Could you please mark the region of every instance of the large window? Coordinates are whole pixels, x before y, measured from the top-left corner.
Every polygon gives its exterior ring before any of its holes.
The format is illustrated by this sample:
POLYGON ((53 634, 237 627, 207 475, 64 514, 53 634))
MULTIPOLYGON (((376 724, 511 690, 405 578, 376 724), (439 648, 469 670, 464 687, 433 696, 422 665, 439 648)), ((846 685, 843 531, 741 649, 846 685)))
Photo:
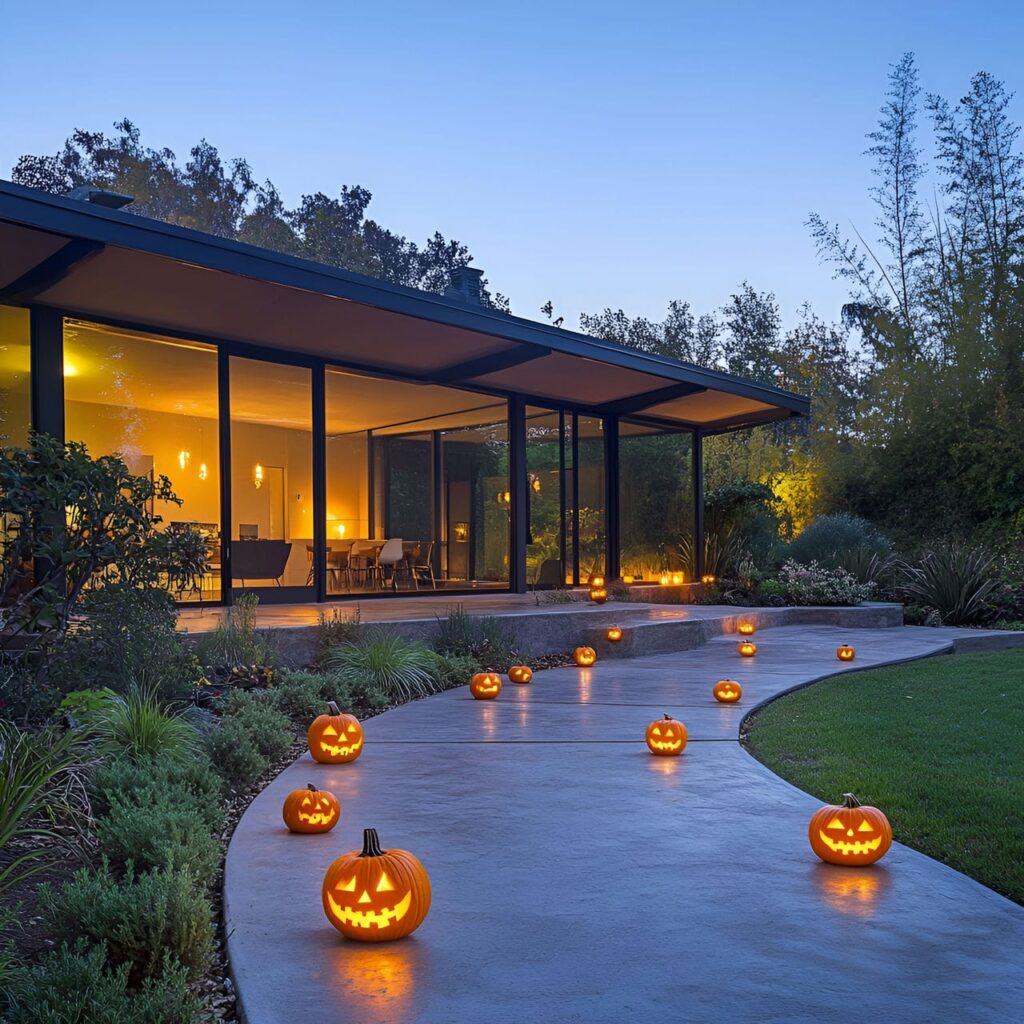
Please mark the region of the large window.
POLYGON ((167 476, 183 504, 157 503, 156 511, 163 519, 160 529, 190 529, 200 532, 208 543, 209 572, 203 577, 200 591, 174 594, 178 599, 217 599, 220 595, 220 481, 218 450, 217 354, 213 346, 100 326, 75 320, 64 321, 65 434, 68 440, 85 442, 91 455, 118 454, 136 476, 167 476))
POLYGON ((582 415, 577 417, 577 488, 575 526, 577 533, 578 581, 585 584, 592 575, 605 574, 606 530, 605 449, 602 419, 582 415))
POLYGON ((526 407, 527 508, 529 513, 527 539, 527 580, 531 586, 545 588, 563 586, 567 579, 566 548, 567 535, 563 491, 571 493, 571 449, 567 452, 563 449, 562 436, 563 413, 536 407, 526 407))
POLYGON ((26 444, 31 426, 30 358, 30 337, 29 312, 23 309, 0 306, 0 446, 22 446, 26 444))

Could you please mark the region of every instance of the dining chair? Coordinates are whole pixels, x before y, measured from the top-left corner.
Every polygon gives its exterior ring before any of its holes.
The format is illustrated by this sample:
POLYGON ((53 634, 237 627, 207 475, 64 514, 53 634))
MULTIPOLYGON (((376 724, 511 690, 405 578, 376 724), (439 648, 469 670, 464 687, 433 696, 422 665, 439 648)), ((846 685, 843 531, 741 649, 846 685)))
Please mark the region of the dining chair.
POLYGON ((429 582, 432 589, 436 591, 437 585, 432 562, 432 553, 435 541, 429 541, 424 548, 420 548, 420 554, 411 566, 411 573, 414 586, 418 591, 420 581, 429 582))
POLYGON ((377 577, 380 585, 383 589, 385 582, 385 573, 389 572, 389 579, 393 589, 397 591, 397 580, 396 567, 404 560, 404 552, 401 538, 389 538, 384 543, 377 556, 377 577))

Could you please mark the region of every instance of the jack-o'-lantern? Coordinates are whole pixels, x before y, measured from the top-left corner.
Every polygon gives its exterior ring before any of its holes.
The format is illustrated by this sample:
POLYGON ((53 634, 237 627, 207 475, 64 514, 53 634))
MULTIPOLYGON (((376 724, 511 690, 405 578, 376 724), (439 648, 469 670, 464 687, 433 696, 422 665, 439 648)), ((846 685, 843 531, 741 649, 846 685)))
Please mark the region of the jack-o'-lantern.
POLYGON ((855 656, 855 650, 852 646, 844 644, 838 647, 836 654, 839 660, 848 662, 854 660, 855 656))
POLYGON ((755 625, 749 622, 739 623, 737 630, 738 633, 743 636, 749 636, 755 634, 755 625))
POLYGON ((521 684, 527 684, 531 682, 534 673, 530 667, 523 665, 516 665, 509 668, 508 676, 511 682, 521 684))
POLYGON ((502 684, 500 676, 492 672, 481 672, 473 675, 470 684, 470 690, 473 697, 479 700, 487 700, 496 698, 500 693, 502 684))
POLYGON ((662 573, 659 580, 660 585, 665 586, 670 585, 671 581, 671 576, 667 573, 662 573))
POLYGON ((665 713, 662 719, 651 722, 647 727, 645 737, 647 745, 652 754, 660 756, 677 756, 681 754, 687 743, 687 730, 683 723, 665 713))
POLYGON ((711 585, 715 583, 717 578, 712 574, 706 574, 701 576, 701 583, 705 585, 711 585))
POLYGON ((341 712, 336 703, 332 701, 328 703, 328 714, 318 716, 310 726, 307 735, 309 749, 313 759, 321 763, 345 763, 355 760, 362 752, 364 740, 362 727, 355 717, 341 712))
POLYGON ((429 878, 421 862, 411 853, 399 849, 381 850, 376 829, 365 829, 362 850, 352 850, 338 858, 327 868, 322 887, 322 900, 326 916, 333 926, 350 939, 368 942, 388 941, 408 935, 422 923, 430 907, 431 893, 429 878))
POLYGON ((746 657, 751 657, 755 656, 757 652, 757 648, 756 644, 750 641, 742 641, 737 645, 737 649, 740 655, 746 657))
POLYGON ((622 628, 615 625, 608 627, 605 638, 611 642, 617 642, 622 639, 623 633, 622 628))
POLYGON ((713 688, 713 695, 718 702, 725 703, 734 703, 739 701, 742 696, 742 687, 736 680, 719 680, 713 688))
POLYGON ((684 573, 680 572, 676 572, 671 574, 671 581, 672 585, 681 585, 685 582, 685 577, 684 573))
POLYGON ((602 586, 600 587, 593 587, 590 589, 589 596, 591 601, 598 604, 602 604, 606 602, 608 598, 608 592, 606 588, 602 586))
POLYGON ((322 833, 330 831, 339 821, 341 812, 340 805, 333 793, 325 790, 320 790, 311 782, 307 788, 293 791, 285 799, 282 810, 283 820, 290 831, 300 833, 322 833))
POLYGON ((592 575, 589 579, 589 585, 592 587, 603 587, 605 584, 605 577, 602 575, 592 575))
POLYGON ((841 865, 865 865, 874 863, 888 851, 892 842, 892 830, 886 816, 877 808, 860 804, 854 794, 846 793, 842 805, 822 807, 811 819, 808 832, 812 849, 824 862, 841 865))
POLYGON ((574 649, 574 658, 577 665, 583 667, 587 667, 591 666, 596 662, 597 658, 595 650, 590 647, 585 646, 574 649))

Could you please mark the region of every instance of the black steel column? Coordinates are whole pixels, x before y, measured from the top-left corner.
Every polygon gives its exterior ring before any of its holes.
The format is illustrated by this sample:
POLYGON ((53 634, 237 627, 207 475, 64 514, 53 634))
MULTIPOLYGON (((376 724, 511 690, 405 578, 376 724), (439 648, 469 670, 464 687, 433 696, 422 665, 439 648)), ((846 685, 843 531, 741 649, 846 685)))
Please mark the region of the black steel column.
POLYGON ((368 539, 375 539, 376 495, 376 462, 375 441, 372 430, 366 430, 367 456, 367 508, 368 518, 367 535, 368 539))
POLYGON ((233 604, 232 589, 231 552, 232 520, 232 480, 230 415, 231 411, 230 394, 230 356, 222 346, 218 351, 218 430, 219 452, 220 509, 221 563, 221 597, 224 604, 229 605, 233 604))
POLYGON ((692 467, 694 506, 694 523, 693 534, 695 581, 699 581, 705 573, 704 503, 703 435, 696 430, 692 436, 692 467))
POLYGON ((579 503, 579 416, 573 412, 571 419, 571 433, 572 467, 571 471, 572 491, 572 584, 577 587, 580 583, 579 570, 579 532, 580 526, 579 503))
POLYGON ((313 584, 316 602, 325 601, 327 594, 326 451, 325 368, 321 365, 312 368, 312 425, 313 513, 313 584))
POLYGON ((567 519, 566 512, 567 506, 566 473, 565 427, 566 415, 563 409, 558 412, 559 420, 559 545, 561 577, 559 581, 559 588, 564 587, 567 568, 567 519))
POLYGON ((443 495, 444 477, 443 441, 441 431, 434 430, 432 434, 432 479, 431 483, 433 532, 435 541, 432 558, 435 576, 440 579, 442 567, 441 560, 441 547, 445 540, 443 527, 444 509, 443 495))
POLYGON ((605 468, 605 508, 606 546, 605 575, 608 580, 618 580, 620 572, 619 463, 619 422, 617 416, 604 417, 603 427, 605 468))
POLYGON ((527 493, 529 486, 526 445, 526 415, 525 400, 521 395, 509 399, 508 412, 509 449, 510 525, 509 587, 515 593, 525 593, 527 589, 527 543, 529 510, 527 493))
POLYGON ((52 435, 60 441, 64 440, 65 425, 64 410, 63 353, 63 316, 58 312, 48 309, 32 309, 30 313, 30 375, 32 426, 35 431, 52 435))

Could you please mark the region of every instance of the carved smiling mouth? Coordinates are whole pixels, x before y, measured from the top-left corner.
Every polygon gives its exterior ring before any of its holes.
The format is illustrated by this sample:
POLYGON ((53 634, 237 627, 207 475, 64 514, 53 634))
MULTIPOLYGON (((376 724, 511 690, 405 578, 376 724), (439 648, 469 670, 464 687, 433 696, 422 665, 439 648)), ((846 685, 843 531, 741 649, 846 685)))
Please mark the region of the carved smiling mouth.
POLYGON ((343 907, 335 901, 329 892, 327 898, 333 914, 339 922, 365 928, 372 926, 382 929, 401 920, 409 910, 411 903, 411 889, 400 902, 392 907, 381 910, 360 910, 348 907, 343 907))
POLYGON ((342 756, 347 756, 356 752, 361 749, 362 743, 362 737, 350 745, 336 745, 328 743, 323 740, 320 741, 320 747, 323 752, 333 757, 342 756))
POLYGON ((335 815, 333 809, 323 812, 299 813, 299 821, 311 825, 316 825, 327 824, 333 820, 335 815))
POLYGON ((650 743, 653 748, 659 750, 675 750, 680 748, 680 743, 677 741, 665 741, 651 740, 650 743))
POLYGON ((857 854, 866 854, 879 848, 881 841, 881 835, 871 840, 855 840, 851 842, 832 839, 823 831, 819 829, 819 836, 829 849, 844 855, 857 854))

